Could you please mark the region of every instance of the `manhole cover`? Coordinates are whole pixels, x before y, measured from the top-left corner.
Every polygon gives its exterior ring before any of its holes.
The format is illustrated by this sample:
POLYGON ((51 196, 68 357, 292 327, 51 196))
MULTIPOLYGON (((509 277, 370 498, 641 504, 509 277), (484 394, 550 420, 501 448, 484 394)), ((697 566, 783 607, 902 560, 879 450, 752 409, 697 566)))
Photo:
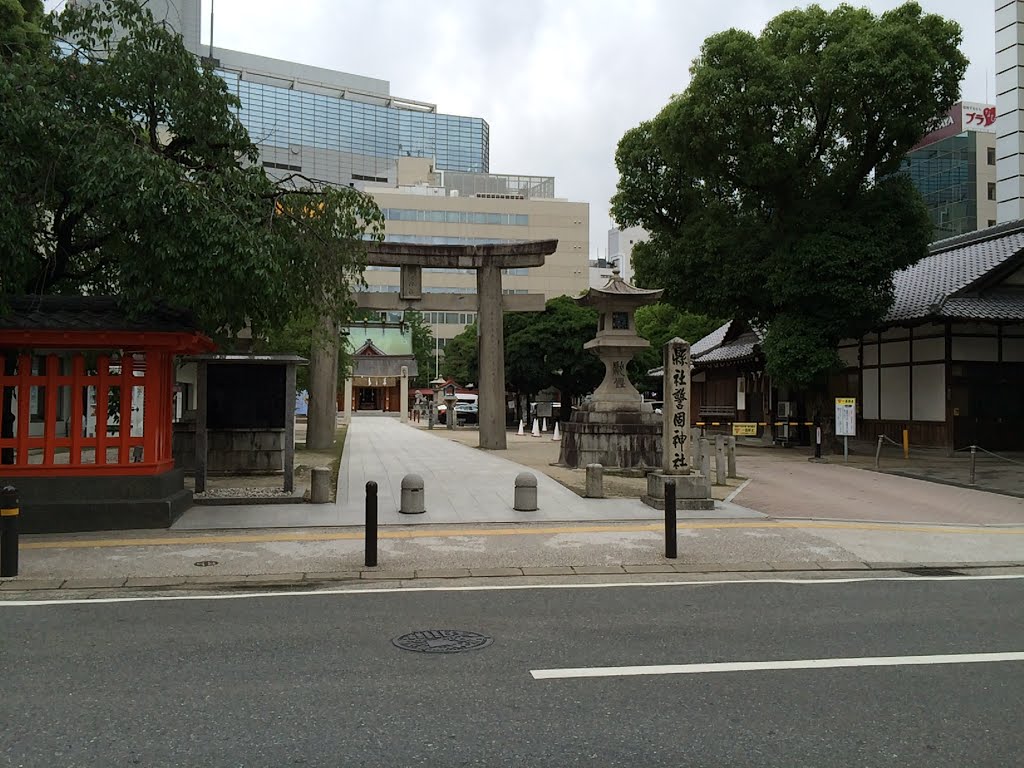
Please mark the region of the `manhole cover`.
POLYGON ((198 561, 193 564, 197 567, 207 567, 214 566, 218 565, 218 561, 212 560, 205 560, 203 561, 198 561))
POLYGON ((961 576, 965 574, 960 571, 947 568, 935 567, 933 568, 925 567, 910 568, 902 569, 902 572, 912 575, 921 576, 961 576))
POLYGON ((491 644, 494 638, 478 633, 459 630, 442 629, 436 630, 417 631, 392 639, 393 644, 399 648, 406 650, 425 653, 455 653, 483 648, 491 644))

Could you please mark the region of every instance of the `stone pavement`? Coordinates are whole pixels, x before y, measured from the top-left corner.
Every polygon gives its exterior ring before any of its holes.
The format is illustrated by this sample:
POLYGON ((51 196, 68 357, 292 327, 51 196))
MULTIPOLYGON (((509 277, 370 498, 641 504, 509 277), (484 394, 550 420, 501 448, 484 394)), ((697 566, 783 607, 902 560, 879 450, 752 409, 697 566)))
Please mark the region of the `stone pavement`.
MULTIPOLYGON (((353 416, 340 466, 336 504, 318 505, 258 505, 231 507, 193 507, 174 524, 173 530, 204 530, 261 527, 316 527, 362 525, 365 517, 365 484, 371 480, 378 484, 378 510, 380 525, 461 524, 636 520, 660 520, 662 513, 630 498, 585 499, 541 472, 511 461, 499 453, 480 450, 449 439, 446 430, 425 431, 389 418, 353 416), (425 480, 425 515, 403 515, 398 512, 402 479, 408 474, 418 474, 425 480), (524 512, 513 510, 514 480, 520 472, 530 472, 538 478, 538 511, 524 512)), ((680 512, 680 518, 761 518, 762 514, 720 501, 714 511, 696 513, 680 512)))
POLYGON ((663 527, 657 523, 492 525, 483 527, 394 526, 380 530, 378 567, 365 568, 363 531, 335 529, 217 533, 136 532, 37 536, 23 537, 20 577, 0 582, 0 596, 31 589, 99 590, 114 587, 183 587, 327 583, 331 582, 489 577, 556 577, 603 574, 844 571, 893 570, 913 567, 984 568, 1024 566, 1024 527, 996 528, 766 520, 684 521, 678 530, 679 558, 671 562, 663 557, 663 527))
POLYGON ((980 525, 1024 525, 1024 499, 967 488, 961 488, 842 465, 842 456, 823 464, 813 463, 794 451, 742 449, 740 461, 744 472, 752 481, 734 497, 735 503, 773 517, 980 525))
POLYGON ((254 585, 490 578, 526 579, 672 573, 742 573, 886 570, 938 565, 952 569, 1024 567, 1024 500, 871 472, 835 463, 814 465, 796 452, 748 449, 741 454, 741 470, 751 480, 736 493, 737 503, 718 503, 715 511, 699 513, 706 519, 680 517, 678 561, 664 559, 661 514, 632 499, 585 500, 537 470, 541 510, 522 514, 511 507, 514 477, 525 468, 495 452, 485 452, 452 440, 446 432, 420 430, 386 418, 355 418, 350 429, 339 480, 339 503, 324 505, 279 505, 195 508, 170 531, 139 531, 22 537, 21 576, 0 582, 0 595, 9 597, 27 589, 100 590, 115 587, 160 589, 254 585), (364 568, 363 486, 371 478, 380 484, 379 566, 364 568), (396 513, 402 478, 413 471, 425 479, 427 514, 412 517, 396 513))

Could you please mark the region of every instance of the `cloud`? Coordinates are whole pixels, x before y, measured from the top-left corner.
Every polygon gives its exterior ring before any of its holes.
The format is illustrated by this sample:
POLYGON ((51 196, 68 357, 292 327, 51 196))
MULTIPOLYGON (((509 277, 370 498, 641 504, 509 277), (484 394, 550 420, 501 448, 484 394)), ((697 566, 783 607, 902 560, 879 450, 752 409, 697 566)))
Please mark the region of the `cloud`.
MULTIPOLYGON (((606 249, 609 199, 615 190, 614 149, 623 132, 657 113, 672 95, 685 89, 690 65, 706 36, 733 26, 757 32, 775 15, 801 4, 790 0, 468 0, 291 0, 215 0, 214 43, 219 46, 389 80, 394 95, 437 104, 441 112, 483 117, 490 125, 492 172, 555 175, 558 196, 591 203, 591 253, 606 249)), ((958 20, 965 31, 964 51, 972 61, 963 89, 965 101, 994 100, 994 13, 991 3, 956 0, 921 0, 925 10, 958 20)), ((898 0, 852 1, 881 12, 898 6, 898 0)), ((208 41, 210 0, 203 0, 203 39, 208 41)), ((834 9, 839 0, 823 0, 821 6, 834 9)))

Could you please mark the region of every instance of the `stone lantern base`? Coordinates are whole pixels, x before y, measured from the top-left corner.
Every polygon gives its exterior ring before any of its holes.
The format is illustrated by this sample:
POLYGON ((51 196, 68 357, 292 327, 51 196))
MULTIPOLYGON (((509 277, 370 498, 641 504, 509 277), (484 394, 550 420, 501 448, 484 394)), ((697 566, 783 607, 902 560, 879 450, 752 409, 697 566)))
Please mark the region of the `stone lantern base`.
POLYGON ((657 509, 665 509, 664 485, 666 480, 674 480, 676 485, 676 510, 714 510, 714 501, 711 497, 710 479, 698 473, 680 474, 667 474, 661 471, 657 471, 647 474, 647 493, 640 498, 646 504, 657 509))
POLYGON ((571 420, 562 425, 560 453, 558 464, 566 467, 577 468, 596 463, 608 468, 656 468, 661 466, 662 456, 661 450, 662 416, 654 413, 647 405, 648 410, 638 409, 616 411, 581 408, 573 413, 571 420))

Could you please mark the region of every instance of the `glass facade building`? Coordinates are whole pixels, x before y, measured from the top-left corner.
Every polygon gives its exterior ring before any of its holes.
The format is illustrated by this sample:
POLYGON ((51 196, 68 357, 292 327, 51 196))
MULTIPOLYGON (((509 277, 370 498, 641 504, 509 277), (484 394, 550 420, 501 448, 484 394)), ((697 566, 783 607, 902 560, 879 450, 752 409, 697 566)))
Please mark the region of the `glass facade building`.
MULTIPOLYGON (((979 133, 969 131, 958 135, 948 137, 909 152, 900 169, 908 174, 923 198, 934 227, 933 241, 974 231, 979 228, 978 215, 978 191, 979 133)), ((984 227, 988 222, 980 222, 984 227)))
POLYGON ((219 68, 218 73, 242 104, 238 114, 254 143, 262 149, 275 148, 296 153, 294 160, 275 153, 266 166, 286 171, 299 169, 325 181, 338 182, 333 173, 310 174, 308 165, 322 165, 330 171, 327 155, 317 156, 316 150, 331 153, 344 174, 344 166, 349 162, 356 179, 382 181, 387 179, 360 174, 361 165, 353 160, 359 157, 378 159, 377 168, 386 167, 402 156, 434 158, 437 170, 482 173, 489 172, 489 125, 481 118, 439 114, 427 105, 406 106, 386 96, 354 98, 342 91, 330 92, 313 84, 305 91, 301 81, 278 85, 247 78, 242 72, 219 68))

